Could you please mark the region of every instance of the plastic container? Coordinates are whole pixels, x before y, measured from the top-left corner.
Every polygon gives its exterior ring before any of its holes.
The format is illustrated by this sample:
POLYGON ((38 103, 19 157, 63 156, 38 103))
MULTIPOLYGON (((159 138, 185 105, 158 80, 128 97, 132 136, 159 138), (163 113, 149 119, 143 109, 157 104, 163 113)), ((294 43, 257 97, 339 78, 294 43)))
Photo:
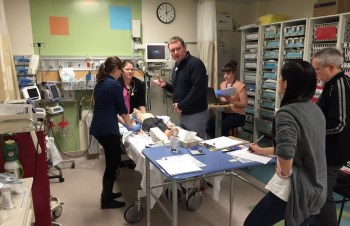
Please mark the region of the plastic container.
POLYGON ((170 148, 173 153, 177 153, 179 150, 179 135, 178 137, 179 132, 177 128, 174 128, 174 130, 173 134, 170 139, 170 148))
POLYGON ((5 162, 4 167, 5 171, 10 174, 16 179, 20 179, 21 177, 20 169, 19 165, 17 161, 8 161, 10 162, 5 162))

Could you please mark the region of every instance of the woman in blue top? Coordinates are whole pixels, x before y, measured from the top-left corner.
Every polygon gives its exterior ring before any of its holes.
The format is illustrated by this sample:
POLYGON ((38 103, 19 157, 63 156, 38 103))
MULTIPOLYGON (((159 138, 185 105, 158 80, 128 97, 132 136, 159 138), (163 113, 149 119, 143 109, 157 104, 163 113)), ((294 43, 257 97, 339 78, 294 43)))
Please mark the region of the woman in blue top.
POLYGON ((90 134, 95 137, 104 149, 105 155, 106 166, 103 177, 103 190, 101 196, 101 209, 124 207, 125 203, 116 201, 115 199, 121 196, 121 192, 113 193, 113 186, 115 181, 116 171, 121 158, 120 139, 120 135, 117 117, 118 113, 122 117, 130 130, 137 131, 140 129, 140 125, 132 124, 124 102, 122 91, 122 87, 118 81, 115 81, 121 76, 123 64, 121 60, 118 57, 114 56, 112 57, 108 57, 105 62, 101 64, 96 78, 97 83, 94 89, 94 112, 90 130, 90 134))

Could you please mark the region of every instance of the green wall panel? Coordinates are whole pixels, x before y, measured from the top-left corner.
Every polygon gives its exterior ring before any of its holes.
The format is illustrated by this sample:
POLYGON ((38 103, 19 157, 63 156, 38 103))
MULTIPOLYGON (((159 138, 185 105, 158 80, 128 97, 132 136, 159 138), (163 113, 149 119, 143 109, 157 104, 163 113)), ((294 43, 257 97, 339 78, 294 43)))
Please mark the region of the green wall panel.
MULTIPOLYGON (((64 113, 65 121, 69 121, 69 132, 66 134, 61 132, 61 130, 58 125, 62 119, 62 115, 58 115, 51 118, 56 126, 53 129, 54 136, 57 144, 62 152, 73 152, 77 150, 85 151, 87 150, 81 150, 80 146, 79 127, 79 108, 80 102, 83 97, 92 97, 92 90, 76 90, 75 93, 76 100, 72 102, 62 102, 64 109, 64 113)), ((92 104, 86 102, 82 102, 82 110, 93 108, 92 104)))
MULTIPOLYGON (((109 6, 131 7, 131 15, 133 20, 141 20, 141 0, 59 0, 30 0, 31 22, 32 22, 33 38, 34 43, 44 43, 48 46, 41 49, 41 55, 46 56, 107 56, 112 55, 125 56, 129 56, 133 55, 131 30, 110 30, 109 6), (68 17, 69 31, 69 35, 51 35, 50 32, 49 16, 68 17)), ((35 48, 36 53, 39 51, 35 48)))

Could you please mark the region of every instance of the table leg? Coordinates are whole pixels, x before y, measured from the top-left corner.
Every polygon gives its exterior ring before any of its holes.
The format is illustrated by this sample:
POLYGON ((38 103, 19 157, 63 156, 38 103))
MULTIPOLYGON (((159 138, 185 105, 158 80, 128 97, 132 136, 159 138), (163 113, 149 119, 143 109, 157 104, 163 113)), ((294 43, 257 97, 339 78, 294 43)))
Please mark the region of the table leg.
POLYGON ((172 181, 172 226, 177 226, 178 224, 178 202, 177 187, 177 183, 174 179, 174 181, 172 181))
POLYGON ((221 136, 222 122, 222 110, 220 109, 215 109, 215 137, 219 137, 221 136))
POLYGON ((234 178, 233 174, 230 174, 230 203, 229 218, 229 226, 233 225, 232 224, 232 220, 233 204, 233 192, 234 178))
POLYGON ((147 226, 150 226, 151 219, 151 215, 150 210, 151 212, 150 203, 150 188, 151 190, 150 183, 150 162, 148 158, 146 158, 146 163, 145 161, 146 169, 146 204, 147 222, 147 226))

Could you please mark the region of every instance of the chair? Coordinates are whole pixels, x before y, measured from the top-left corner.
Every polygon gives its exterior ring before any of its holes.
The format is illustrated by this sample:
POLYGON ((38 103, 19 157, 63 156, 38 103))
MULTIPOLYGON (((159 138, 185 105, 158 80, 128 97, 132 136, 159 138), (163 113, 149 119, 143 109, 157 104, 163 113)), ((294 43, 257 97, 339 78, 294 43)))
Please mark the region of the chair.
POLYGON ((238 137, 238 133, 239 129, 245 125, 245 121, 242 123, 237 127, 233 128, 229 131, 229 135, 234 137, 238 137))
POLYGON ((343 199, 335 202, 337 203, 341 203, 341 207, 338 218, 338 225, 340 225, 341 220, 344 207, 344 206, 347 201, 350 201, 350 175, 345 173, 341 171, 339 171, 337 181, 335 186, 334 187, 333 191, 339 195, 343 197, 343 199))
POLYGON ((238 127, 231 129, 231 130, 229 134, 234 137, 237 137, 238 135, 238 131, 239 127, 238 127))

